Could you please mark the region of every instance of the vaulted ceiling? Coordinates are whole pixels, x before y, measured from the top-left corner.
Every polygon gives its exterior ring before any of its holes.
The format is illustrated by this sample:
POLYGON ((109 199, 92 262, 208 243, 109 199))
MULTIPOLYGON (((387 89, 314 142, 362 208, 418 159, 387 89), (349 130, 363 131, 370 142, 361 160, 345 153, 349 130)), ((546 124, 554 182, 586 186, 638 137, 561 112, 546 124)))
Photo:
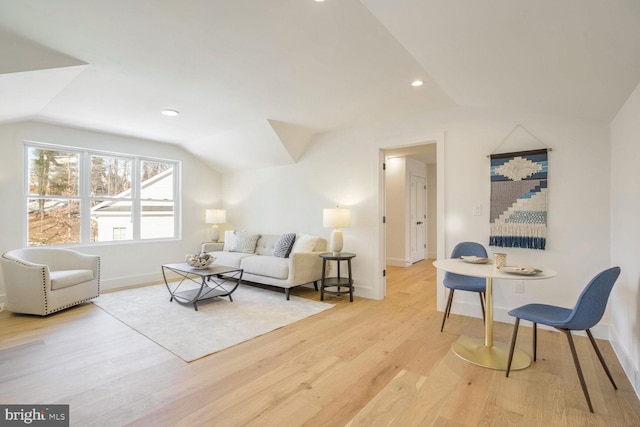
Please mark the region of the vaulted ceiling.
POLYGON ((245 167, 264 167, 297 162, 315 134, 414 113, 458 106, 491 107, 610 121, 640 81, 640 0, 449 0, 206 0, 142 0, 0 0, 0 123, 34 120, 180 144, 223 172, 245 167), (165 117, 159 112, 165 108, 181 111, 178 117, 165 117), (421 87, 410 86, 416 78, 425 82, 421 87))

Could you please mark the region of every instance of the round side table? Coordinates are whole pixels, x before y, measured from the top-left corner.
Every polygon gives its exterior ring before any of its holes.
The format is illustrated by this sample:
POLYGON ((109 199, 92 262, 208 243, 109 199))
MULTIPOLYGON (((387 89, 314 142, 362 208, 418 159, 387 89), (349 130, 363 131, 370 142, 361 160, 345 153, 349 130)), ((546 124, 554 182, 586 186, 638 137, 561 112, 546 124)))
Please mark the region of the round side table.
POLYGON ((321 301, 323 301, 325 292, 329 294, 342 295, 341 288, 348 288, 350 298, 350 302, 353 302, 353 283, 351 265, 351 259, 357 256, 353 253, 342 252, 336 255, 330 251, 319 255, 323 260, 321 287, 321 301), (327 262, 331 261, 335 261, 337 264, 337 273, 335 277, 326 277, 326 272, 327 262), (346 262, 347 263, 348 277, 341 277, 341 262, 346 262), (338 288, 334 290, 324 290, 327 288, 338 288))

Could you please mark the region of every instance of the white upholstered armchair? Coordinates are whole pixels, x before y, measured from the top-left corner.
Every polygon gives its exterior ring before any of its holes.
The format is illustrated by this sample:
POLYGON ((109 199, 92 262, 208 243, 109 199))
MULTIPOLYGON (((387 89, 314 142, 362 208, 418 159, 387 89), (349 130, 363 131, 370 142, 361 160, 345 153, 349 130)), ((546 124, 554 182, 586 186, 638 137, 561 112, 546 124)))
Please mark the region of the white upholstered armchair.
POLYGON ((6 252, 0 259, 6 292, 7 302, 7 307, 11 312, 40 315, 44 316, 72 306, 99 296, 100 268, 100 257, 82 254, 73 250, 57 248, 26 248, 6 252))

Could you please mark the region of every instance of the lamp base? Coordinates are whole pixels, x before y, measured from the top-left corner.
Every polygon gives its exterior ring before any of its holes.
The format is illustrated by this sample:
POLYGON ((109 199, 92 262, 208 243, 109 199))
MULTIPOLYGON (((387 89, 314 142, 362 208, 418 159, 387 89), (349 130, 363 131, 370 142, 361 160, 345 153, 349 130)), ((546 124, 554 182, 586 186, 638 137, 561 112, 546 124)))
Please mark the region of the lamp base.
POLYGON ((218 225, 212 225, 211 229, 210 230, 210 237, 212 242, 218 242, 218 241, 220 237, 219 229, 218 225))
POLYGON ((332 252, 334 256, 338 256, 343 248, 343 235, 340 230, 336 228, 332 232, 330 237, 329 248, 332 252))

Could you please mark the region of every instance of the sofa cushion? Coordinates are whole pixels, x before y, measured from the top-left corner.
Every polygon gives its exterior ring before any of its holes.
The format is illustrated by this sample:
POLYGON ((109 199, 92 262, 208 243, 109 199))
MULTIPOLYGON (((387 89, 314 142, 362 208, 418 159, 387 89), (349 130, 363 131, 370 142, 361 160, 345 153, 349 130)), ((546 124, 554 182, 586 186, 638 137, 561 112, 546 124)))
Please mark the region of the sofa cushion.
POLYGON ((265 255, 250 256, 243 259, 241 263, 241 268, 247 273, 263 276, 266 276, 279 279, 287 279, 289 274, 289 259, 265 255))
POLYGON ((51 290, 55 290, 62 289, 67 287, 76 285, 88 281, 93 280, 94 275, 92 270, 81 269, 79 270, 64 270, 50 271, 51 290))
POLYGON ((252 254, 255 253, 256 245, 260 235, 256 233, 252 233, 244 231, 235 231, 236 241, 236 246, 234 251, 252 254))
POLYGON ((296 238, 296 233, 286 233, 282 235, 276 243, 273 252, 273 256, 284 258, 288 258, 291 252, 294 243, 296 238))
POLYGON ((240 252, 229 252, 224 251, 218 252, 209 253, 215 257, 213 264, 216 265, 225 266, 235 268, 240 268, 241 262, 244 258, 256 256, 252 254, 248 254, 240 252))
POLYGON ((262 234, 257 243, 256 246, 255 254, 260 255, 267 255, 272 256, 275 245, 279 239, 281 235, 266 234, 262 234))
POLYGON ((293 246, 291 252, 313 252, 314 249, 318 241, 319 237, 306 234, 299 234, 296 238, 293 246))

